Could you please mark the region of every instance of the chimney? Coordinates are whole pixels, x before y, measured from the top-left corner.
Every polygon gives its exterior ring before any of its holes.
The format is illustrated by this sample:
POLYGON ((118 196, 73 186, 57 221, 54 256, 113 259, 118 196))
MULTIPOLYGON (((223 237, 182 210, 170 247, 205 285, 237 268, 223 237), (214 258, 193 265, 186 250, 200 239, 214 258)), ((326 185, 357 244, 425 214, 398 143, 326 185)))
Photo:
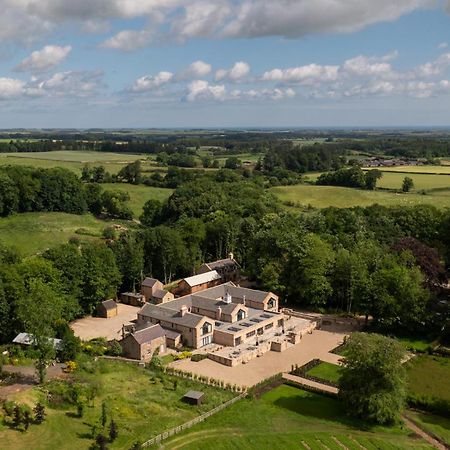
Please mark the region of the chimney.
POLYGON ((182 305, 184 306, 181 306, 180 311, 180 316, 183 317, 185 316, 188 311, 188 309, 186 305, 182 305))
POLYGON ((220 306, 218 308, 217 306, 216 315, 216 320, 221 320, 221 318, 222 310, 220 306))
POLYGON ((227 292, 224 297, 223 301, 227 304, 231 304, 232 302, 232 297, 230 293, 228 292, 227 292))

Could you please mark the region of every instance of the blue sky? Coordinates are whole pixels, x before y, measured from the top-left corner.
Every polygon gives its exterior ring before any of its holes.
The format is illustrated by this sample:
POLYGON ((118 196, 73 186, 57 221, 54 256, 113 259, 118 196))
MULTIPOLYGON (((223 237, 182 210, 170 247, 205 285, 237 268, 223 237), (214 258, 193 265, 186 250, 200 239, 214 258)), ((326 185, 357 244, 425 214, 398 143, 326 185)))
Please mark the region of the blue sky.
POLYGON ((0 0, 0 128, 19 127, 239 127, 450 126, 450 1, 408 0, 88 0, 0 0))

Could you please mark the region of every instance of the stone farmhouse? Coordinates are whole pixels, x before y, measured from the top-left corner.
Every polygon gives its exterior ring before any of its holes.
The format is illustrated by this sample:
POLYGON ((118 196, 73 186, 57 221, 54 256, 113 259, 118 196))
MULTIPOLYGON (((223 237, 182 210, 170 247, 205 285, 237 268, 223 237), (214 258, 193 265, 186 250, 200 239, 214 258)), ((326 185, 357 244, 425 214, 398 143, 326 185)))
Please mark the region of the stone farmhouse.
POLYGON ((207 263, 205 263, 199 268, 198 273, 203 274, 214 270, 218 272, 222 279, 222 282, 227 282, 232 281, 234 282, 239 281, 240 275, 240 266, 234 258, 233 253, 230 253, 229 258, 207 263))

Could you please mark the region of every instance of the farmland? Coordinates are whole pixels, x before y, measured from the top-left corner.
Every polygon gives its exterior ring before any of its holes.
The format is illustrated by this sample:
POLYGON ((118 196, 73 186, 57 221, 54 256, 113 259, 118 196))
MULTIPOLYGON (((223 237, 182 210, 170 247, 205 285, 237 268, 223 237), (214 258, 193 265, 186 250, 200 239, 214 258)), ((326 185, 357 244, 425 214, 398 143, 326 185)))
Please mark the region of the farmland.
POLYGON ((423 441, 409 437, 407 432, 399 427, 388 428, 378 427, 367 429, 367 425, 347 418, 337 400, 306 392, 290 386, 283 385, 267 393, 257 400, 243 400, 216 415, 184 434, 167 441, 165 449, 244 449, 248 448, 269 449, 277 448, 290 449, 323 449, 338 450, 344 448, 351 450, 363 447, 369 449, 421 449, 430 448, 423 441))
POLYGON ((83 151, 62 151, 23 153, 0 153, 0 165, 23 165, 44 168, 61 167, 66 168, 80 174, 82 169, 86 164, 90 166, 103 165, 108 172, 112 173, 116 173, 124 166, 139 159, 143 160, 143 171, 152 170, 156 168, 152 155, 144 155, 83 151))
MULTIPOLYGON (((20 450, 24 449, 43 450, 68 450, 77 449, 82 450, 90 448, 93 442, 91 435, 94 425, 99 433, 99 419, 103 402, 107 405, 108 413, 118 423, 119 437, 108 449, 128 449, 137 441, 143 442, 167 429, 183 423, 231 398, 235 395, 230 392, 199 384, 198 382, 181 379, 173 380, 166 376, 130 364, 100 360, 96 363, 91 361, 86 362, 86 370, 82 369, 74 375, 74 381, 86 386, 96 386, 98 394, 92 406, 86 406, 83 417, 76 417, 76 407, 66 402, 47 409, 48 417, 42 425, 32 425, 25 434, 0 425, 0 440, 2 450, 20 450), (190 389, 202 390, 206 395, 206 401, 199 407, 188 405, 181 401, 182 396, 190 389)), ((38 399, 42 399, 46 389, 52 389, 51 385, 30 390, 11 399, 23 403, 34 404, 38 399)), ((60 385, 58 392, 64 389, 64 385, 60 385)))
POLYGON ((310 206, 317 208, 324 208, 333 206, 340 208, 346 208, 358 206, 369 206, 373 204, 378 204, 386 206, 411 206, 429 204, 442 208, 450 206, 450 193, 446 192, 437 192, 430 194, 424 195, 413 193, 406 194, 383 191, 372 191, 349 188, 330 186, 297 185, 293 186, 274 187, 270 190, 289 208, 302 208, 310 206))

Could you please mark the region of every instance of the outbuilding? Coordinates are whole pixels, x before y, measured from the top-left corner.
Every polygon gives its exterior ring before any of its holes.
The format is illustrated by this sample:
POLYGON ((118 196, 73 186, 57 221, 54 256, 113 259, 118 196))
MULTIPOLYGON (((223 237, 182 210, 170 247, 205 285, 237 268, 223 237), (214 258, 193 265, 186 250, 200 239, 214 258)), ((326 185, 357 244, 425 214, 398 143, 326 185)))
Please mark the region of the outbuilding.
POLYGON ((114 317, 118 315, 118 309, 117 304, 114 300, 110 299, 102 302, 97 306, 97 316, 99 317, 106 318, 110 318, 114 317))
POLYGON ((204 402, 205 395, 203 392, 197 391, 189 391, 184 395, 182 400, 186 403, 193 405, 200 405, 204 402))

